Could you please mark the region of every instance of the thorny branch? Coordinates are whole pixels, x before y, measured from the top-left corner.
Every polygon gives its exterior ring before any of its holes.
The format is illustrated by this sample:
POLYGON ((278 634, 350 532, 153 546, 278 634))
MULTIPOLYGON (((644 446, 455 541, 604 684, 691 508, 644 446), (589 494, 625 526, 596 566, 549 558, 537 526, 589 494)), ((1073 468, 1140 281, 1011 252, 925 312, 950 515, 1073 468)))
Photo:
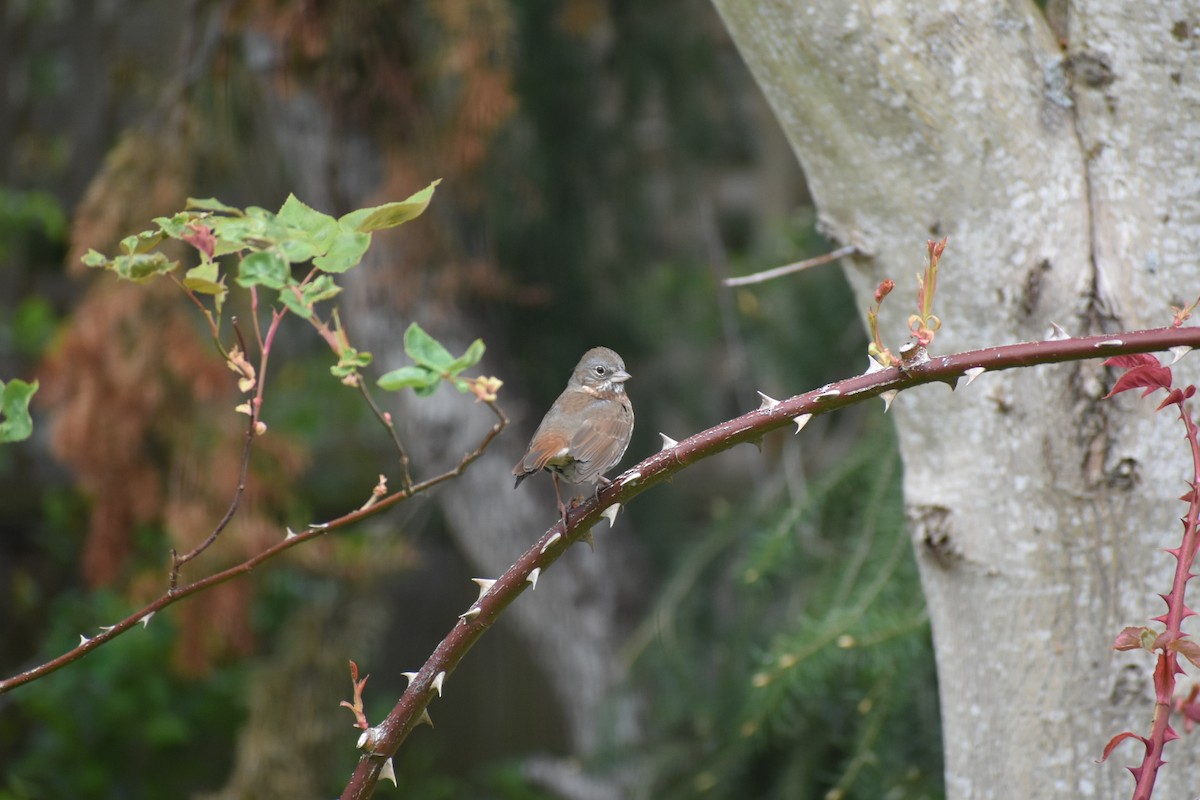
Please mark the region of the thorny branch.
POLYGON ((574 544, 589 537, 591 527, 629 500, 696 462, 740 444, 757 441, 767 433, 794 424, 799 432, 813 415, 827 413, 874 397, 935 382, 946 382, 953 388, 965 374, 973 378, 983 372, 1128 354, 1200 347, 1200 328, 1173 327, 1127 333, 1024 343, 931 358, 922 350, 902 365, 878 369, 778 402, 764 396, 762 407, 675 443, 664 435, 664 449, 634 466, 569 513, 566 527, 560 520, 493 583, 484 587, 479 598, 461 617, 412 679, 407 689, 384 721, 366 731, 361 742, 364 753, 341 796, 342 800, 363 800, 369 798, 390 760, 414 728, 428 719, 427 705, 472 646, 522 592, 534 587, 542 572, 574 544))

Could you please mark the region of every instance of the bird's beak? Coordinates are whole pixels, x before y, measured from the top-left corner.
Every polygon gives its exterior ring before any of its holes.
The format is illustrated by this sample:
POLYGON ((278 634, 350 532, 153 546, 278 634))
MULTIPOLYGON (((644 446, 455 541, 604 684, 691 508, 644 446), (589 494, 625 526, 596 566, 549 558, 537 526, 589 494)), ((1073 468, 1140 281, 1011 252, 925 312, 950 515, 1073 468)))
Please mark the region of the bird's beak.
POLYGON ((628 380, 632 377, 630 373, 626 372, 624 369, 620 369, 614 373, 611 379, 614 383, 622 383, 628 380))

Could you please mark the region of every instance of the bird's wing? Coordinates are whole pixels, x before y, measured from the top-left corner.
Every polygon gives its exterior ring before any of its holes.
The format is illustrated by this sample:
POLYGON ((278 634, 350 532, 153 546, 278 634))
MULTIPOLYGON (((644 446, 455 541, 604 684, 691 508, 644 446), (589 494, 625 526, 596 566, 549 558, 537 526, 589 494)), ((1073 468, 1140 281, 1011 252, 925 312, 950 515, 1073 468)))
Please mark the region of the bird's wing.
POLYGON ((623 455, 629 442, 631 430, 627 413, 605 419, 594 416, 587 417, 572 437, 570 443, 570 453, 579 464, 575 470, 576 483, 594 482, 598 476, 616 464, 623 455))

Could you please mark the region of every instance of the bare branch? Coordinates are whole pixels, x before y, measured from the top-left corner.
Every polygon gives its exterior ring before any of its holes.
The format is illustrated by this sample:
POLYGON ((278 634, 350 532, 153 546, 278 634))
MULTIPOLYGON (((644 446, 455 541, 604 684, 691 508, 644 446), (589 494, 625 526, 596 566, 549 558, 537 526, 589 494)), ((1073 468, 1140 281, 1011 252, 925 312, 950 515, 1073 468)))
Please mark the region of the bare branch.
POLYGON ((847 245, 820 256, 791 264, 744 276, 726 278, 721 281, 723 285, 729 287, 760 283, 813 267, 822 265, 860 251, 853 245, 847 245))

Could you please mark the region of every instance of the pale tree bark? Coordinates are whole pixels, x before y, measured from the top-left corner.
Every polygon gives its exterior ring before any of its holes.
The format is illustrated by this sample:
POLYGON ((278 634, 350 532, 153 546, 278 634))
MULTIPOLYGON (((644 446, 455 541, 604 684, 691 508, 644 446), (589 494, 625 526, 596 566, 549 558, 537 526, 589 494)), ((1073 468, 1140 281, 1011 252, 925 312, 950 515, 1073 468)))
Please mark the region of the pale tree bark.
MULTIPOLYGON (((806 173, 825 231, 867 253, 848 262, 847 273, 864 307, 879 279, 894 277, 901 288, 885 303, 884 327, 899 344, 926 238, 951 238, 939 285, 938 310, 944 324, 935 353, 1043 337, 1054 321, 1073 334, 1168 324, 1171 305, 1190 301, 1200 289, 1196 257, 1200 240, 1200 3, 1097 0, 1068 6, 1065 49, 1033 2, 878 3, 849 0, 714 1, 779 118, 806 173)), ((1133 791, 1125 766, 1141 763, 1140 747, 1125 744, 1106 765, 1095 763, 1109 737, 1127 728, 1147 734, 1153 706, 1150 657, 1111 651, 1116 633, 1164 611, 1154 592, 1169 590, 1172 561, 1157 548, 1177 546, 1183 481, 1190 477, 1178 422, 1135 399, 1100 402, 1109 381, 1097 363, 987 375, 963 392, 924 389, 899 398, 893 408, 904 460, 906 503, 932 619, 940 682, 948 796, 952 798, 1122 797, 1133 791)), ((1195 797, 1200 750, 1187 739, 1168 746, 1156 797, 1195 797)))

